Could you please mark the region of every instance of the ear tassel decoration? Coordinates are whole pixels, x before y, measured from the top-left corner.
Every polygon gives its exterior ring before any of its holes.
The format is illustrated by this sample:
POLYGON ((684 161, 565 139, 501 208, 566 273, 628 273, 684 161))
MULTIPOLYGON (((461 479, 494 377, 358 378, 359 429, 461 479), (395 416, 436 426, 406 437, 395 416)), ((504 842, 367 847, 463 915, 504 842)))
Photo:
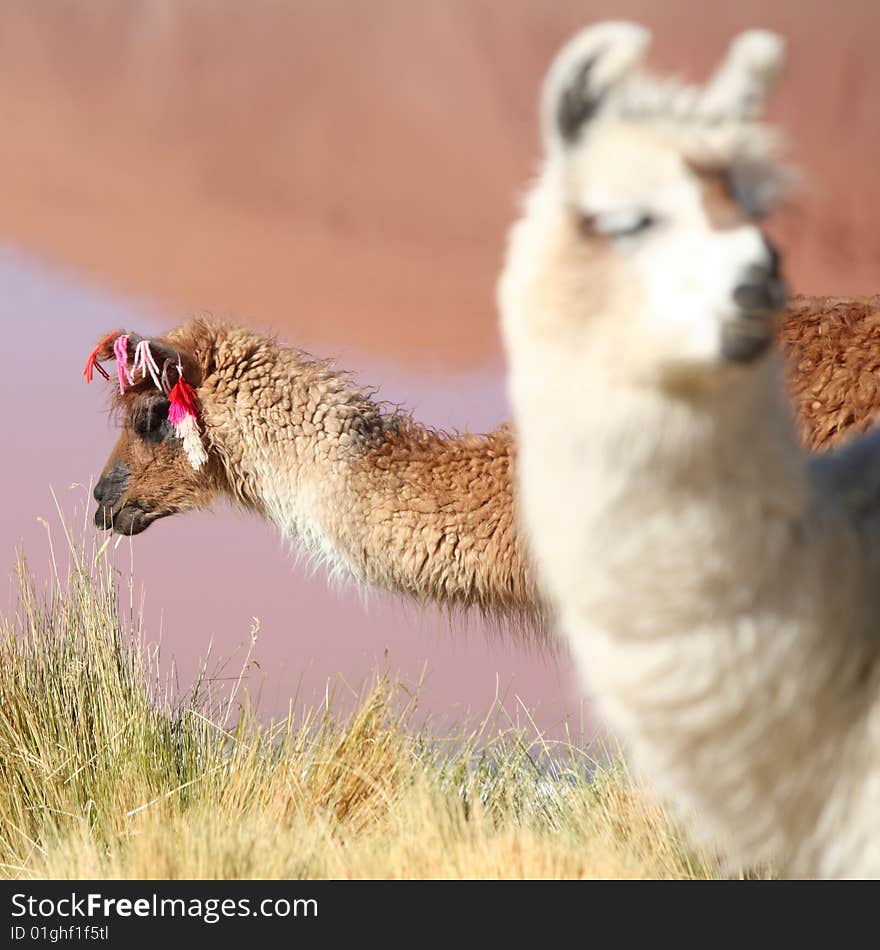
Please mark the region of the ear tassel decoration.
POLYGON ((182 366, 178 364, 178 379, 168 396, 170 406, 167 418, 174 428, 177 435, 182 441, 184 450, 194 470, 198 471, 207 460, 207 454, 201 439, 197 418, 197 398, 193 389, 183 376, 182 366))
POLYGON ((98 355, 102 348, 120 331, 114 330, 101 339, 91 352, 88 357, 83 374, 87 383, 91 383, 93 379, 93 375, 95 370, 106 380, 110 380, 110 376, 98 360, 98 355))
POLYGON ((136 345, 133 363, 133 372, 140 371, 142 378, 146 379, 148 372, 157 389, 164 391, 159 375, 160 371, 157 363, 151 352, 149 341, 142 340, 136 345))
POLYGON ((134 384, 134 378, 132 374, 128 369, 128 336, 123 334, 116 339, 113 349, 116 360, 117 372, 120 390, 120 394, 124 394, 126 379, 129 384, 134 384))

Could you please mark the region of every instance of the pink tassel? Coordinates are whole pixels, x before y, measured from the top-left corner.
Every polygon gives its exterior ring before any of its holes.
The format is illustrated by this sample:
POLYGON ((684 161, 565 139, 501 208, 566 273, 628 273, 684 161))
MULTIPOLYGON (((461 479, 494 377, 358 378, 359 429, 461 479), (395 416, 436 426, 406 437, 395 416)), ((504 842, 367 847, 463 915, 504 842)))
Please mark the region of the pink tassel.
POLYGON ((133 384, 134 380, 133 376, 128 369, 128 336, 124 334, 118 337, 115 342, 113 347, 116 360, 118 377, 120 389, 120 394, 124 394, 126 378, 129 384, 133 384))

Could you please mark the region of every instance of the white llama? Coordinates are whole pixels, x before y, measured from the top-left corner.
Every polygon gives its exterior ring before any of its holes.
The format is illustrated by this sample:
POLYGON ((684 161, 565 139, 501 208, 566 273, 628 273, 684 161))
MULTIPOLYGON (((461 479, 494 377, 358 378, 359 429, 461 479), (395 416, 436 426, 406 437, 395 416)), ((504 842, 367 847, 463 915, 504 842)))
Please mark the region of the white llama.
POLYGON ((780 191, 773 132, 753 119, 781 60, 781 43, 771 34, 753 31, 739 38, 715 79, 703 91, 658 81, 637 70, 650 35, 636 24, 604 23, 582 32, 559 54, 546 79, 541 107, 546 162, 512 234, 499 294, 518 442, 517 475, 523 524, 541 578, 584 678, 640 768, 672 803, 738 864, 771 859, 792 876, 855 876, 880 874, 880 534, 880 445, 875 435, 863 436, 836 453, 810 458, 798 447, 776 357, 767 352, 784 295, 776 254, 755 222, 780 191))

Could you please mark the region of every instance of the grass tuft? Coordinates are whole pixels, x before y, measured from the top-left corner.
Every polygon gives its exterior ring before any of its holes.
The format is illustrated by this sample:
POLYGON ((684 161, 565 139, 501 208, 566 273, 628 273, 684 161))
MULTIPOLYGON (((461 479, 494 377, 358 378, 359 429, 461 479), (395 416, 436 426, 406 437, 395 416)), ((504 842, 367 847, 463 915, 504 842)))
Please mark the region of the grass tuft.
POLYGON ((598 765, 573 746, 549 745, 511 730, 440 737, 413 725, 413 704, 392 682, 380 677, 351 714, 340 718, 329 708, 261 724, 248 702, 240 677, 222 700, 206 671, 185 700, 175 702, 157 674, 157 651, 147 648, 137 615, 121 613, 115 576, 104 552, 87 554, 72 545, 69 570, 40 594, 23 559, 18 565, 18 605, 0 623, 0 876, 27 878, 582 878, 586 877, 695 878, 718 876, 720 868, 712 858, 688 849, 664 812, 619 764, 598 765))

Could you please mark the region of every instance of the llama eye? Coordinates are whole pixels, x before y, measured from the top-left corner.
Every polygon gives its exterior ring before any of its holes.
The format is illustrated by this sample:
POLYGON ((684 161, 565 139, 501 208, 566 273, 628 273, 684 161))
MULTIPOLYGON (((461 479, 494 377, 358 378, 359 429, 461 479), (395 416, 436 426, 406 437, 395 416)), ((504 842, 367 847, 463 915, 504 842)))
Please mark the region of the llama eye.
POLYGON ((637 210, 627 209, 586 215, 583 219, 583 226, 590 233, 610 237, 632 236, 645 232, 657 223, 656 217, 648 212, 637 210))
POLYGON ((132 424, 135 431, 142 439, 152 442, 159 442, 164 438, 169 425, 167 421, 170 404, 166 399, 159 399, 150 401, 138 407, 134 416, 132 424))

